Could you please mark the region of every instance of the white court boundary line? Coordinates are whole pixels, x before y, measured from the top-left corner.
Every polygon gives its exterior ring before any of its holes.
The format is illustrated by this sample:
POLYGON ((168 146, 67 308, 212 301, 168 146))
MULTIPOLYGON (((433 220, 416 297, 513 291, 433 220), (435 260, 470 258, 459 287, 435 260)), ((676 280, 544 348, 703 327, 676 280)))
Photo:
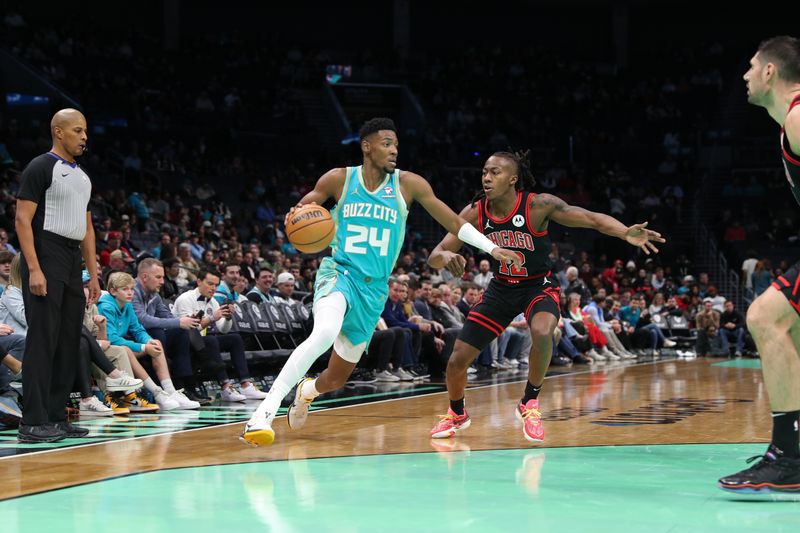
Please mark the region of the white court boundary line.
MULTIPOLYGON (((174 435, 225 427, 245 423, 240 421, 205 427, 146 435, 135 437, 129 437, 100 442, 82 444, 60 448, 43 450, 16 455, 0 457, 0 461, 11 459, 16 459, 48 453, 53 453, 95 446, 112 444, 122 442, 174 435)), ((322 409, 315 411, 319 413, 335 410, 359 407, 367 405, 412 399, 431 395, 446 394, 447 390, 440 392, 435 392, 406 397, 388 399, 343 406, 322 409)), ((549 376, 545 376, 545 380, 563 377, 590 374, 602 369, 616 368, 606 366, 575 372, 571 372, 549 376)), ((687 361, 676 358, 644 362, 627 365, 623 368, 649 365, 654 366, 662 363, 680 361, 687 361)), ((468 391, 500 386, 517 384, 523 382, 521 380, 497 384, 490 384, 469 388, 468 391)), ((283 418, 285 414, 275 418, 283 418)), ((243 443, 244 449, 249 449, 243 443)))

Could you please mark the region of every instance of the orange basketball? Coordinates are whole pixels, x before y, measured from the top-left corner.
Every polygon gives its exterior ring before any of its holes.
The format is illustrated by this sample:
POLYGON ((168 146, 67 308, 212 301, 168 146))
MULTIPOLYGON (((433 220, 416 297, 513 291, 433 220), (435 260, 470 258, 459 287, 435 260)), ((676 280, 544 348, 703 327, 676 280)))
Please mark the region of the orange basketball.
POLYGON ((335 231, 335 225, 329 211, 320 205, 308 204, 295 211, 286 223, 286 234, 292 245, 299 251, 305 253, 318 253, 327 248, 333 239, 335 231))

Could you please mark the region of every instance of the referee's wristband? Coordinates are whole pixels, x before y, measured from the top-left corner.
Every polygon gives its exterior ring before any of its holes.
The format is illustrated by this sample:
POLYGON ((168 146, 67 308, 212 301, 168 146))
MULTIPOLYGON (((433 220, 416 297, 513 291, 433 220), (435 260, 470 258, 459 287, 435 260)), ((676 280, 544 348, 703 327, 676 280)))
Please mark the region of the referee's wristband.
POLYGON ((497 246, 470 223, 465 223, 460 228, 457 237, 463 242, 471 245, 486 253, 491 254, 497 246))

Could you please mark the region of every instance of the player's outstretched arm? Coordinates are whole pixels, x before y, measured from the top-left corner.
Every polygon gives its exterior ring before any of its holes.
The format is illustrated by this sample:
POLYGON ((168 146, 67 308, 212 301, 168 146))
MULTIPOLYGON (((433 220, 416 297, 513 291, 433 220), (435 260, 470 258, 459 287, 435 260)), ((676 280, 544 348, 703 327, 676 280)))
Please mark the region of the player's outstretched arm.
POLYGON ((618 220, 608 215, 591 211, 575 206, 571 206, 559 198, 548 194, 535 195, 531 205, 532 210, 543 209, 547 218, 565 226, 588 228, 594 229, 602 233, 622 239, 634 246, 641 248, 648 256, 652 252, 659 252, 653 242, 666 243, 659 232, 647 229, 647 222, 628 227, 618 220))
POLYGON ((472 225, 458 215, 443 202, 436 197, 429 183, 420 176, 409 172, 403 172, 402 177, 404 190, 408 192, 411 200, 418 201, 429 214, 450 233, 456 236, 464 243, 474 246, 480 250, 491 255, 497 260, 511 262, 517 267, 521 267, 521 257, 514 252, 497 246, 472 225))
POLYGON ((330 170, 320 177, 317 182, 314 189, 301 198, 295 206, 291 208, 285 217, 284 223, 286 223, 295 210, 301 206, 314 203, 321 205, 330 198, 334 198, 338 201, 346 176, 346 168, 336 168, 330 170))
MULTIPOLYGON (((434 249, 429 256, 427 261, 430 266, 437 269, 446 268, 455 277, 460 278, 463 274, 465 269, 466 261, 463 256, 458 254, 464 243, 454 234, 448 233, 434 249)), ((470 204, 463 209, 459 215, 461 218, 474 225, 477 220, 477 209, 470 204)))

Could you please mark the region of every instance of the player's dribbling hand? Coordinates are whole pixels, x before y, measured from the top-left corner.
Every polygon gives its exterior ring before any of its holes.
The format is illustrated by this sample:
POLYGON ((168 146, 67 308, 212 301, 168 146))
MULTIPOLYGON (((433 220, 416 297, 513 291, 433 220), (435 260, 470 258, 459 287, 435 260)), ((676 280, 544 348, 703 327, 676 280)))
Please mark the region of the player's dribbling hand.
POLYGON ((522 254, 514 251, 503 248, 497 247, 492 252, 492 256, 499 261, 513 263, 514 266, 518 268, 522 267, 523 262, 523 258, 522 254))
POLYGON ((460 278, 464 274, 466 262, 463 256, 452 252, 446 251, 441 253, 445 261, 445 268, 456 278, 460 278))
POLYGON ((651 251, 658 253, 658 249, 651 241, 662 243, 667 242, 662 238, 660 233, 652 230, 646 229, 648 222, 637 224, 630 226, 625 233, 625 240, 632 245, 641 248, 648 256, 651 251))
POLYGON ((299 203, 290 209, 288 213, 285 215, 284 222, 284 226, 286 225, 289 219, 294 213, 296 210, 306 205, 316 205, 316 202, 310 202, 306 204, 301 204, 299 203))

